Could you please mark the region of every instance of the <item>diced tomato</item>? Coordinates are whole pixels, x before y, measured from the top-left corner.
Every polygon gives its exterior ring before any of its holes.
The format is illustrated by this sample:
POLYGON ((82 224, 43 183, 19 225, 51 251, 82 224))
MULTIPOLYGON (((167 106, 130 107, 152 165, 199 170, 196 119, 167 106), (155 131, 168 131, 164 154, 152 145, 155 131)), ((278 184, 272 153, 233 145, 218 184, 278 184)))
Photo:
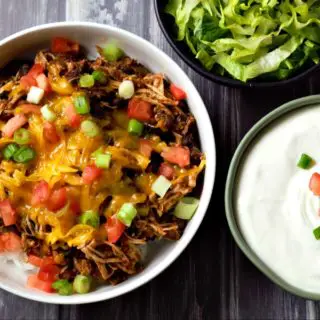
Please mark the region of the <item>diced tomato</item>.
POLYGON ((83 171, 82 176, 84 184, 90 184, 94 182, 96 180, 102 175, 103 171, 102 169, 98 168, 94 165, 89 165, 85 167, 83 171))
POLYGON ((67 192, 65 187, 63 187, 53 191, 50 196, 47 202, 47 208, 51 211, 56 211, 62 208, 66 205, 67 201, 67 192))
POLYGON ((37 86, 42 89, 47 93, 51 92, 51 87, 48 79, 45 74, 42 73, 36 77, 37 86))
POLYGON ((168 179, 171 180, 173 178, 174 174, 174 168, 169 164, 164 162, 162 163, 161 164, 159 168, 159 174, 164 176, 168 179))
POLYGON ((183 168, 184 167, 188 166, 190 163, 190 152, 188 148, 186 147, 168 147, 164 149, 164 150, 161 154, 162 157, 169 162, 176 164, 183 168))
POLYGON ((20 82, 21 86, 26 90, 29 90, 31 86, 36 86, 42 89, 46 92, 50 92, 51 90, 50 84, 47 77, 45 75, 43 66, 40 64, 34 64, 26 76, 21 77, 20 82))
POLYGON ((145 156, 146 157, 150 158, 151 154, 153 149, 152 144, 149 140, 145 139, 140 139, 139 142, 139 152, 145 156))
POLYGON ((7 199, 0 202, 0 217, 2 217, 5 226, 7 226, 12 225, 16 223, 16 211, 12 206, 9 200, 7 199))
POLYGON ((27 119, 23 114, 19 114, 13 117, 14 118, 9 119, 2 129, 3 135, 7 137, 11 138, 16 130, 20 128, 29 121, 27 119))
POLYGON ((42 258, 35 255, 30 254, 29 256, 28 254, 28 263, 29 263, 35 266, 39 267, 47 265, 51 265, 54 264, 54 260, 52 256, 47 256, 42 258))
POLYGON ((57 132, 55 125, 49 122, 45 122, 44 124, 43 131, 44 137, 48 142, 53 144, 57 143, 60 139, 60 138, 57 132))
POLYGON ((0 235, 0 243, 2 243, 2 249, 3 247, 4 251, 11 252, 15 252, 20 251, 22 246, 21 244, 21 240, 19 236, 12 232, 7 232, 0 235))
POLYGON ((55 291, 52 289, 52 285, 53 281, 44 281, 39 279, 37 274, 35 274, 29 276, 27 282, 27 287, 32 288, 33 288, 50 293, 55 291))
POLYGON ((28 75, 24 75, 26 76, 22 76, 20 80, 20 85, 21 85, 23 89, 27 91, 28 90, 33 86, 37 86, 37 84, 36 80, 32 77, 28 75))
POLYGON ((42 258, 42 261, 40 266, 49 265, 55 264, 54 259, 52 256, 46 256, 42 258))
POLYGON ((28 263, 29 263, 35 266, 40 267, 43 260, 43 259, 37 256, 33 255, 28 255, 28 263))
POLYGON ((309 188, 313 193, 314 195, 319 196, 320 196, 320 174, 318 173, 313 173, 313 175, 311 177, 309 184, 309 188))
POLYGON ((27 75, 32 77, 32 78, 36 79, 38 75, 42 74, 44 71, 44 69, 42 65, 40 64, 34 64, 30 70, 29 71, 27 75))
POLYGON ((38 182, 35 186, 33 190, 31 201, 32 206, 35 206, 46 203, 47 200, 49 199, 51 191, 50 190, 49 185, 45 180, 38 182))
POLYGON ((117 219, 116 215, 114 215, 112 216, 107 218, 107 222, 105 225, 107 232, 108 241, 112 243, 116 243, 123 233, 125 229, 125 225, 123 224, 117 219))
POLYGON ((170 87, 170 91, 173 96, 176 100, 183 100, 187 98, 187 96, 185 92, 184 90, 183 92, 183 90, 172 83, 171 83, 170 87))
POLYGON ((32 104, 20 104, 22 105, 18 105, 18 106, 21 110, 23 114, 28 114, 30 113, 39 114, 41 113, 40 108, 38 105, 32 104))
POLYGON ((150 103, 140 99, 134 98, 129 101, 128 106, 128 117, 131 118, 144 122, 151 120, 153 115, 152 106, 150 103))
POLYGON ((66 39, 61 37, 54 37, 51 44, 51 51, 54 53, 78 53, 80 48, 78 43, 75 42, 71 40, 66 39))
POLYGON ((3 241, 2 240, 1 235, 0 238, 0 253, 5 252, 5 245, 3 241))
POLYGON ((80 126, 82 118, 76 111, 74 106, 71 102, 65 109, 64 111, 69 123, 71 127, 76 129, 77 128, 80 126))
POLYGON ((80 205, 78 201, 73 199, 73 200, 70 201, 70 208, 71 212, 75 215, 79 214, 81 211, 80 205))
POLYGON ((41 265, 40 269, 38 273, 38 279, 42 280, 43 281, 53 281, 57 280, 57 277, 60 271, 60 268, 57 266, 53 264, 48 264, 44 265, 41 265))
POLYGON ((37 82, 36 80, 37 76, 38 76, 44 72, 44 69, 41 64, 34 64, 27 74, 27 75, 21 77, 20 81, 20 85, 26 90, 29 90, 31 86, 37 86, 37 82))

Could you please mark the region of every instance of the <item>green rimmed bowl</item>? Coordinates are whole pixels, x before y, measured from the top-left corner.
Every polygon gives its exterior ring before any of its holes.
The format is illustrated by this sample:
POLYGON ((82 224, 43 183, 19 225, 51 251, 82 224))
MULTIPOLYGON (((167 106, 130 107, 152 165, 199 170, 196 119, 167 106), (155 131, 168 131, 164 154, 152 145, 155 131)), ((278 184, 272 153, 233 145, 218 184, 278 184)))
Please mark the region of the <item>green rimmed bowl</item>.
POLYGON ((225 193, 225 201, 226 215, 231 232, 236 242, 245 255, 249 258, 250 261, 272 281, 282 288, 298 296, 309 299, 320 300, 320 292, 309 292, 296 287, 287 282, 279 276, 262 261, 246 242, 238 226, 234 205, 234 195, 240 170, 240 166, 244 158, 243 157, 249 148, 256 140, 262 131, 272 124, 277 120, 291 112, 298 109, 311 106, 320 105, 320 95, 315 95, 293 100, 283 105, 268 114, 257 123, 253 127, 244 137, 238 147, 232 159, 227 178, 225 193))

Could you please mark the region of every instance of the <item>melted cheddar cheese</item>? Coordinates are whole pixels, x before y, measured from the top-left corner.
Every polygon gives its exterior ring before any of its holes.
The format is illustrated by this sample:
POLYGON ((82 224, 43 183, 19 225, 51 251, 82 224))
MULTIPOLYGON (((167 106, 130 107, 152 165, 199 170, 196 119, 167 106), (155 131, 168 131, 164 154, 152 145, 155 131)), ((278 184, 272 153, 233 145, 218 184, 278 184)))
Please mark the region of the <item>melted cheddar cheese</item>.
MULTIPOLYGON (((127 130, 128 118, 126 112, 114 110, 102 120, 94 120, 103 128, 103 134, 93 138, 86 137, 79 129, 70 129, 64 111, 65 107, 71 100, 73 89, 62 80, 62 84, 51 82, 52 89, 61 95, 52 97, 46 102, 58 116, 55 125, 60 138, 59 142, 55 144, 48 143, 44 137, 44 120, 40 114, 28 115, 28 129, 32 139, 31 146, 36 152, 36 158, 30 164, 19 164, 12 161, 1 161, 0 166, 0 201, 8 197, 20 214, 26 216, 40 227, 37 236, 44 239, 48 245, 61 241, 65 242, 70 246, 77 246, 87 242, 96 237, 105 237, 104 227, 97 230, 90 226, 79 224, 77 217, 69 210, 69 203, 64 208, 57 212, 50 212, 46 207, 31 207, 31 200, 32 193, 36 183, 43 180, 47 182, 52 189, 63 186, 67 188, 68 196, 74 199, 78 199, 81 211, 91 210, 98 211, 104 201, 110 197, 110 202, 104 213, 107 217, 117 212, 124 202, 129 202, 137 204, 144 203, 151 192, 150 184, 154 179, 154 175, 144 173, 135 185, 131 179, 123 176, 123 169, 128 168, 143 171, 147 168, 150 160, 138 152, 139 144, 139 139, 128 134, 127 130), (111 153, 112 161, 109 169, 103 170, 102 177, 90 185, 84 184, 80 173, 86 166, 95 163, 92 153, 102 147, 106 151, 111 153), (113 141, 113 146, 108 146, 105 141, 111 137, 113 141)), ((0 149, 14 140, 3 137, 0 140, 0 149)), ((19 105, 15 110, 16 115, 21 112, 19 105)), ((90 115, 86 116, 90 120, 90 115)))

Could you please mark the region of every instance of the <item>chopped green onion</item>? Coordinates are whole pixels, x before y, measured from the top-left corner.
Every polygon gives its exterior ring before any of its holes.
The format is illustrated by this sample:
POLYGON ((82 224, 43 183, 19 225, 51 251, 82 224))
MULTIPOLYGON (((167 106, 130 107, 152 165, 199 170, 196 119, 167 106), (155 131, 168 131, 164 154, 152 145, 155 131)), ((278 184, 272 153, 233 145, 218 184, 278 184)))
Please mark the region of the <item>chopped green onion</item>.
POLYGON ((94 159, 96 159, 98 155, 103 154, 103 150, 104 151, 102 146, 99 148, 91 154, 91 157, 94 159))
POLYGON ((133 220, 137 214, 137 211, 133 204, 129 203, 124 203, 120 209, 117 214, 117 219, 122 222, 122 223, 128 227, 130 226, 133 220))
POLYGON ((119 60, 124 54, 124 52, 113 43, 108 43, 103 49, 103 55, 106 60, 113 62, 119 60))
POLYGON ((129 99, 134 95, 135 91, 134 85, 132 81, 130 80, 125 80, 119 85, 118 92, 120 97, 124 99, 129 99))
POLYGON ((107 154, 99 154, 96 156, 95 163, 98 168, 102 168, 107 169, 110 167, 111 158, 111 154, 109 153, 105 153, 107 154))
POLYGON ((73 97, 74 106, 78 114, 88 114, 90 111, 90 106, 88 98, 84 95, 77 95, 73 97))
POLYGON ((15 153, 19 150, 19 146, 17 144, 13 143, 9 144, 4 148, 2 152, 5 159, 8 160, 12 158, 15 153))
POLYGON ((162 175, 160 175, 155 181, 152 185, 151 190, 161 197, 165 197, 164 196, 171 186, 172 183, 165 177, 162 175))
POLYGON ((72 284, 67 280, 63 279, 55 281, 52 285, 52 288, 56 290, 57 291, 59 295, 70 295, 73 293, 73 289, 72 284))
POLYGON ((35 151, 30 147, 25 146, 21 146, 18 151, 15 152, 13 156, 13 160, 19 163, 26 163, 34 159, 36 155, 35 151))
POLYGON ((186 220, 190 220, 195 212, 199 204, 199 199, 192 197, 183 197, 178 203, 174 210, 173 214, 178 218, 186 220))
POLYGON ((20 128, 14 132, 14 141, 19 144, 21 145, 28 144, 30 141, 30 134, 28 130, 23 128, 20 128))
POLYGON ((84 294, 89 292, 90 290, 92 279, 90 276, 78 275, 74 278, 73 287, 74 291, 80 294, 84 294))
POLYGON ((144 128, 144 124, 135 119, 130 119, 130 120, 128 124, 128 131, 130 134, 140 136, 142 133, 144 128))
POLYGON ((97 70, 92 73, 92 77, 93 77, 95 81, 99 82, 101 84, 106 84, 107 82, 107 78, 106 74, 102 71, 97 70))
POLYGON ((90 120, 84 120, 81 124, 81 129, 84 134, 89 137, 95 137, 99 135, 100 133, 100 129, 98 125, 94 122, 90 120))
POLYGON ((316 228, 313 230, 313 233, 316 239, 319 240, 320 238, 320 226, 316 228))
POLYGON ((304 154, 301 154, 299 161, 298 160, 297 166, 303 169, 307 169, 310 168, 310 167, 313 163, 314 162, 312 158, 308 155, 303 153, 304 154))
POLYGON ((82 224, 89 225, 95 228, 98 228, 100 224, 100 218, 98 213, 92 210, 89 210, 85 212, 79 217, 79 222, 82 224))
POLYGON ((55 121, 57 117, 55 113, 51 110, 50 109, 48 105, 47 104, 43 106, 40 110, 42 115, 44 119, 50 122, 51 122, 55 121))
POLYGON ((90 88, 94 86, 95 80, 93 76, 89 74, 84 74, 86 75, 82 75, 79 80, 79 86, 85 88, 90 88))

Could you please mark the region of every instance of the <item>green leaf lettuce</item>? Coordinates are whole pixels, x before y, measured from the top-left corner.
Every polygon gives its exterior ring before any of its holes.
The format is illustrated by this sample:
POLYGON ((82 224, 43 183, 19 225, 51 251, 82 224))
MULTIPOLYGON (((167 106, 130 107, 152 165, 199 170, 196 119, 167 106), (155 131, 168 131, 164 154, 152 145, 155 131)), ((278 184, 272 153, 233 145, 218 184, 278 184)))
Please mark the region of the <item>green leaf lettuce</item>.
POLYGON ((272 79, 286 79, 303 67, 315 63, 319 63, 320 27, 320 0, 310 0, 306 1, 298 0, 196 0, 169 0, 165 11, 174 17, 177 28, 177 41, 185 41, 195 56, 206 69, 220 75, 228 75, 234 78, 245 82, 251 79, 261 78, 272 79))

